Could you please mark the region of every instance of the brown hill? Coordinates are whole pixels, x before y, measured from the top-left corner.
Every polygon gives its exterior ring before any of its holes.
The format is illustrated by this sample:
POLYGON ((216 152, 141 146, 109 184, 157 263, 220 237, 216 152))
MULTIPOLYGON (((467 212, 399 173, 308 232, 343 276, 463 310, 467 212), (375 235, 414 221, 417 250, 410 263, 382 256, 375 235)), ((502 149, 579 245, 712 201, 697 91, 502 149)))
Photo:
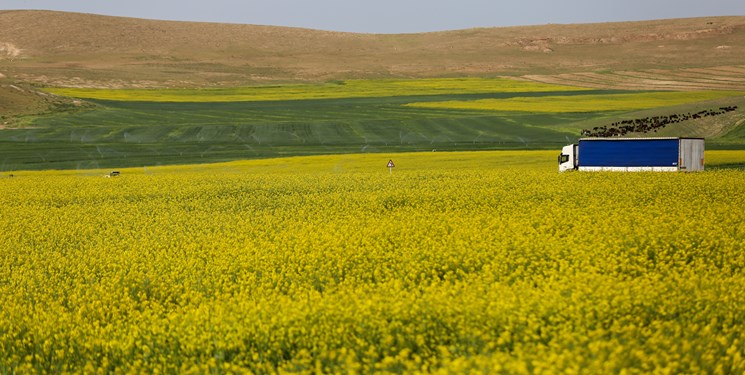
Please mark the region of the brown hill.
POLYGON ((486 76, 507 75, 542 81, 597 87, 687 89, 692 88, 745 89, 745 17, 717 17, 597 24, 550 25, 498 28, 484 28, 416 34, 361 34, 266 26, 148 20, 51 11, 0 11, 0 73, 16 81, 62 86, 109 87, 158 87, 229 86, 358 78, 403 77, 486 76))
POLYGON ((68 111, 73 111, 82 108, 90 108, 92 104, 77 99, 52 95, 39 90, 28 84, 14 82, 9 84, 0 78, 0 130, 11 127, 21 126, 23 122, 23 116, 30 115, 39 115, 49 113, 58 113, 68 111))

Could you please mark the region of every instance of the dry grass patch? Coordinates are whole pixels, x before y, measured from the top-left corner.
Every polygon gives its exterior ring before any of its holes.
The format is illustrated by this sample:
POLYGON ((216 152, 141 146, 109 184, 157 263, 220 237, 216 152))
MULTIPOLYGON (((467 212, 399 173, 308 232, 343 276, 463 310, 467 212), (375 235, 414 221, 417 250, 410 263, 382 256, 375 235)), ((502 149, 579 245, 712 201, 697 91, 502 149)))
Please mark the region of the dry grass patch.
POLYGON ((607 89, 646 90, 672 90, 676 91, 697 90, 745 90, 745 66, 721 66, 708 68, 666 69, 624 70, 600 72, 580 72, 551 75, 526 75, 522 78, 544 83, 563 85, 572 85, 595 88, 607 89))

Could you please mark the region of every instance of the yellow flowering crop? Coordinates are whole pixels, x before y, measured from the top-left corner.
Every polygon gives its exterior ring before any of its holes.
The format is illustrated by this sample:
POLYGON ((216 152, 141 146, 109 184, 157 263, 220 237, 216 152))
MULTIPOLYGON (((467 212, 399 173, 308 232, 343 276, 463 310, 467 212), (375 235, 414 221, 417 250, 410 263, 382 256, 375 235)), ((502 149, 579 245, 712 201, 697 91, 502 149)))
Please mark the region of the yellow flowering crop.
POLYGON ((89 99, 128 101, 171 102, 224 102, 290 100, 356 98, 414 95, 493 93, 519 92, 524 93, 585 91, 590 90, 585 88, 550 84, 506 78, 434 78, 430 79, 391 79, 369 80, 351 80, 319 84, 304 84, 231 88, 181 89, 112 89, 78 88, 46 88, 45 91, 58 95, 89 99))
POLYGON ((678 105, 736 96, 741 96, 743 92, 731 91, 690 91, 688 92, 655 92, 591 95, 535 96, 514 97, 501 99, 482 99, 466 101, 460 100, 452 101, 411 103, 406 105, 411 107, 503 111, 531 112, 554 113, 568 113, 614 111, 625 111, 645 109, 678 105))
POLYGON ((105 178, 102 171, 0 173, 0 373, 288 373, 561 373, 741 373, 745 371, 745 248, 745 170, 712 168, 718 161, 732 166, 745 160, 744 152, 707 152, 707 172, 696 173, 557 173, 554 151, 325 156, 239 162, 211 165, 121 170, 120 177, 105 178), (390 158, 396 163, 391 174, 386 166, 390 158))

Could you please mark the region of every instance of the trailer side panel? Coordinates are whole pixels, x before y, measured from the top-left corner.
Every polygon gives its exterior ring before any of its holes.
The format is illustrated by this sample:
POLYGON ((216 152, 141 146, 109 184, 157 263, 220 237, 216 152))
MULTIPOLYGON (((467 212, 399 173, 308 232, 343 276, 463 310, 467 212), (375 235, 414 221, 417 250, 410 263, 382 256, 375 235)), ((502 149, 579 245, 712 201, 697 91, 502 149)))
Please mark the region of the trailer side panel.
POLYGON ((632 167, 664 167, 677 169, 679 161, 679 139, 631 139, 627 140, 617 139, 587 139, 579 141, 579 167, 611 167, 615 168, 632 167))

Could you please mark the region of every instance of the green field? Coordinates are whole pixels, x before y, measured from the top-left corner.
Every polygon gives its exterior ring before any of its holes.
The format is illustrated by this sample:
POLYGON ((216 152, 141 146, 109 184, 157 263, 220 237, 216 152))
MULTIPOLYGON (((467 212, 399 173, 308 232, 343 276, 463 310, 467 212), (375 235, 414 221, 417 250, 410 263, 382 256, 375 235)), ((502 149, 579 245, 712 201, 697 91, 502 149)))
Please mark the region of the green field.
MULTIPOLYGON (((590 90, 500 79, 427 79, 415 80, 346 81, 321 85, 300 85, 231 89, 175 90, 127 90, 49 89, 54 93, 86 98, 95 108, 21 118, 13 125, 0 130, 0 170, 116 168, 198 163, 299 155, 384 152, 525 149, 556 149, 577 139, 581 129, 637 116, 640 110, 664 113, 675 113, 699 107, 710 108, 726 103, 743 105, 742 99, 725 98, 735 93, 721 92, 660 93, 590 90), (481 108, 441 108, 443 103, 512 102, 516 100, 532 102, 532 110, 519 111, 504 109, 485 111, 481 108), (622 107, 608 107, 609 101, 622 107), (564 109, 582 107, 570 113, 564 109)), ((731 117, 719 136, 724 148, 741 148, 745 143, 735 117, 731 117)), ((666 132, 676 136, 707 136, 718 123, 688 122, 666 132)), ((708 140, 707 146, 718 147, 717 139, 708 140)))
POLYGON ((562 124, 587 118, 587 115, 567 115, 525 114, 506 117, 479 112, 406 108, 401 105, 412 100, 420 101, 426 98, 389 97, 380 98, 263 102, 201 103, 98 102, 100 109, 70 115, 54 116, 34 120, 29 128, 4 130, 1 162, 5 169, 34 168, 37 163, 44 168, 68 168, 113 167, 202 162, 308 154, 364 152, 513 148, 537 148, 554 147, 572 138, 577 133, 558 128, 562 124))

